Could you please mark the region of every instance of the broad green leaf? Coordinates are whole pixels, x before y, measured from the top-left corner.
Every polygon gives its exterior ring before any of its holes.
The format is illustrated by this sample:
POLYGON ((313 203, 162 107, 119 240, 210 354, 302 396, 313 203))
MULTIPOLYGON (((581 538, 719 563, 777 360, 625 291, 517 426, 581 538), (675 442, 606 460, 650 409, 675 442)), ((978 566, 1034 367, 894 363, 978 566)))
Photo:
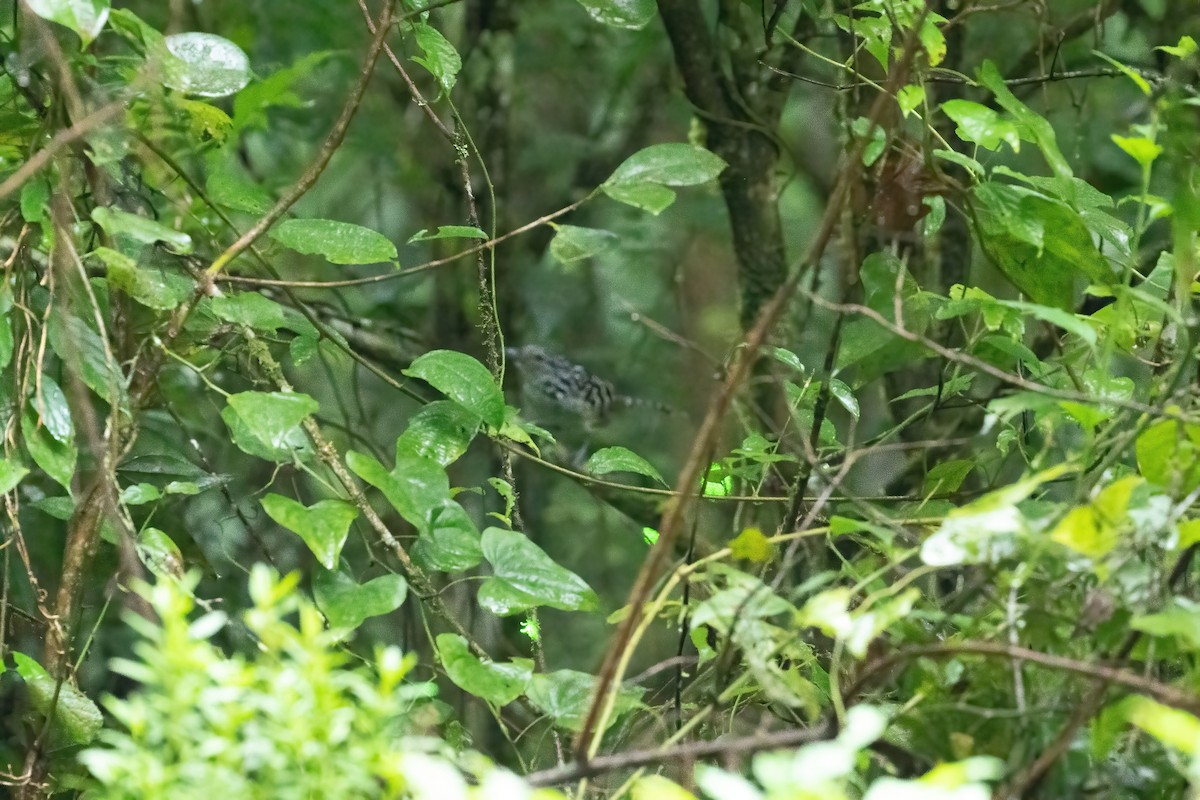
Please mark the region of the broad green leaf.
POLYGON ((218 150, 209 157, 206 185, 206 191, 213 202, 231 209, 258 215, 264 214, 274 205, 274 199, 267 190, 253 179, 237 161, 222 150, 218 150))
MULTIPOLYGON (((533 673, 526 696, 533 705, 552 719, 558 727, 577 732, 581 730, 591 703, 596 681, 595 675, 566 669, 547 673, 533 673)), ((623 686, 618 690, 609 725, 614 724, 621 715, 639 706, 644 689, 634 686, 623 686)))
POLYGON ((532 674, 532 662, 526 658, 504 663, 480 659, 471 652, 466 639, 456 634, 446 633, 437 636, 436 643, 438 657, 451 681, 460 688, 496 707, 507 705, 523 694, 532 674))
POLYGON ((0 458, 0 494, 5 494, 13 490, 30 471, 18 462, 14 460, 4 458, 0 458))
POLYGON ((214 315, 220 319, 238 325, 243 325, 259 332, 273 333, 287 324, 284 307, 257 292, 237 292, 210 298, 209 307, 214 315))
POLYGON ((338 500, 322 500, 308 507, 290 498, 272 493, 263 497, 261 502, 265 511, 275 522, 300 536, 317 558, 318 562, 327 569, 332 570, 337 568, 340 553, 348 534, 350 525, 358 515, 357 509, 351 504, 338 500))
POLYGON ((74 445, 65 444, 54 439, 44 426, 40 425, 31 401, 21 417, 21 431, 26 448, 36 465, 69 492, 71 491, 71 480, 74 474, 77 456, 77 451, 74 445))
POLYGON ((162 81, 166 86, 187 94, 208 97, 222 97, 234 94, 247 85, 252 77, 248 56, 236 45, 227 39, 210 33, 189 32, 166 36, 165 41, 166 48, 175 57, 164 62, 162 81))
POLYGON ((413 549, 414 558, 424 565, 436 570, 452 573, 456 573, 476 566, 483 558, 479 531, 463 507, 450 499, 445 499, 429 512, 427 522, 413 549))
POLYGON ((690 186, 705 183, 717 177, 727 165, 722 158, 699 146, 682 143, 668 143, 649 146, 631 156, 616 169, 605 183, 603 187, 655 184, 666 186, 690 186))
POLYGON ((1139 470, 1146 480, 1171 490, 1181 496, 1188 494, 1200 486, 1200 425, 1192 424, 1171 420, 1162 420, 1148 426, 1136 439, 1135 452, 1139 470))
POLYGON ((179 580, 184 574, 184 564, 182 555, 177 545, 165 532, 153 527, 148 527, 139 532, 135 548, 140 561, 157 577, 172 577, 179 580))
POLYGON ((1142 93, 1148 97, 1151 95, 1153 90, 1148 81, 1137 72, 1113 58, 1102 52, 1093 50, 1093 54, 1112 65, 1132 81, 1139 89, 1142 93))
POLYGON ((427 404, 411 418, 403 434, 397 439, 396 446, 397 461, 406 456, 416 456, 429 459, 443 466, 447 466, 464 454, 478 430, 479 416, 454 402, 442 400, 427 404))
POLYGON ((978 78, 981 84, 993 92, 997 101, 1013 118, 1021 127, 1022 137, 1038 146, 1054 174, 1058 176, 1070 177, 1073 172, 1058 147, 1053 128, 1047 119, 1033 111, 1016 97, 1005 83, 994 63, 986 59, 978 70, 978 78))
POLYGON ((586 259, 603 252, 614 246, 619 240, 618 236, 610 231, 567 225, 559 225, 550 244, 550 254, 560 263, 567 264, 586 259))
POLYGON ((437 29, 424 22, 413 22, 410 28, 417 45, 423 52, 424 56, 414 56, 412 60, 424 67, 435 77, 443 92, 449 92, 455 85, 458 73, 462 67, 462 60, 455 48, 437 29))
POLYGON ((1193 714, 1161 704, 1145 696, 1138 695, 1127 698, 1123 704, 1128 722, 1144 730, 1162 743, 1171 747, 1193 758, 1200 754, 1200 720, 1193 714))
POLYGON ((478 593, 478 602, 484 608, 500 616, 507 616, 538 606, 548 606, 565 610, 595 610, 599 599, 581 578, 555 562, 522 533, 494 528, 489 528, 483 532, 481 545, 485 559, 492 565, 493 575, 485 580, 478 593))
POLYGON ((966 478, 975 467, 975 462, 968 460, 957 459, 940 463, 931 468, 926 474, 923 483, 923 491, 927 494, 949 494, 957 492, 966 478))
POLYGON ((463 508, 450 498, 448 479, 441 465, 432 459, 413 456, 398 457, 396 469, 388 471, 372 457, 351 450, 346 457, 347 465, 355 474, 379 490, 402 517, 416 528, 420 534, 414 550, 414 557, 430 568, 450 572, 456 572, 475 566, 482 558, 478 531, 463 508))
POLYGON ((655 16, 655 6, 653 0, 577 0, 591 18, 597 22, 614 27, 635 30, 641 29, 655 16))
POLYGON ((293 88, 294 84, 305 78, 309 78, 317 67, 334 55, 333 51, 316 51, 302 57, 290 66, 279 70, 260 80, 253 81, 235 96, 233 103, 233 118, 235 130, 254 129, 264 129, 268 126, 267 109, 272 107, 303 108, 306 102, 293 88))
POLYGON ((27 222, 41 224, 49 220, 48 209, 51 194, 50 183, 44 175, 38 175, 26 181, 20 195, 20 206, 22 215, 27 222))
POLYGON ((106 403, 118 405, 123 410, 128 408, 126 379, 104 345, 103 339, 82 320, 72 314, 51 314, 48 326, 51 346, 63 361, 79 367, 80 376, 92 391, 106 403))
POLYGON ((1159 613, 1136 616, 1129 623, 1131 628, 1154 636, 1165 637, 1175 637, 1190 650, 1200 650, 1200 603, 1177 596, 1159 613))
POLYGON ((505 405, 503 395, 487 368, 477 360, 466 354, 447 350, 435 350, 426 353, 415 360, 402 374, 423 380, 461 406, 475 413, 490 426, 498 428, 503 424, 505 405))
POLYGON ((1163 153, 1163 147, 1144 137, 1124 137, 1113 133, 1111 138, 1123 151, 1134 159, 1144 169, 1148 169, 1156 158, 1163 153))
POLYGON ((66 445, 72 444, 74 440, 74 429, 69 406, 65 394, 55 381, 43 373, 36 382, 33 394, 29 401, 31 409, 35 412, 40 425, 44 426, 55 440, 66 445))
POLYGON ((407 241, 407 245, 423 241, 462 238, 470 238, 488 240, 488 236, 484 231, 474 226, 449 225, 438 227, 434 233, 430 233, 427 229, 423 229, 412 235, 407 241))
POLYGON ((606 185, 602 187, 604 192, 613 199, 643 210, 655 215, 659 214, 674 202, 677 193, 667 187, 651 183, 642 184, 620 184, 606 185))
POLYGON ((97 37, 103 28, 110 11, 110 0, 26 0, 29 9, 42 18, 59 24, 75 32, 80 38, 85 49, 97 37))
POLYGON ((269 460, 290 461, 298 451, 306 448, 309 441, 300 426, 304 419, 319 410, 319 404, 309 396, 301 393, 265 392, 249 391, 227 397, 228 405, 220 414, 230 429, 234 443, 245 452, 269 460))
POLYGON ((1184 59, 1197 52, 1198 48, 1196 40, 1191 36, 1183 35, 1175 46, 1159 46, 1154 49, 1163 51, 1177 58, 1184 59))
POLYGON ((99 247, 92 253, 105 264, 109 285, 119 289, 139 303, 155 310, 173 310, 192 294, 194 287, 193 281, 185 276, 160 269, 139 267, 136 261, 122 253, 105 247, 99 247))
POLYGON ((127 237, 137 243, 147 245, 162 242, 179 255, 192 252, 193 246, 191 237, 185 233, 177 231, 151 219, 134 214, 101 206, 93 209, 91 217, 105 232, 114 237, 127 237))
POLYGON ((1086 321, 1085 317, 1057 308, 1038 304, 1017 301, 997 300, 996 302, 1047 322, 1073 334, 1090 346, 1095 346, 1097 339, 1097 334, 1093 325, 1086 321))
POLYGON ((911 84, 903 86, 897 94, 897 102, 905 118, 913 111, 921 107, 925 103, 926 94, 923 86, 911 84))
POLYGON ((281 244, 300 253, 320 255, 331 263, 348 265, 369 264, 384 262, 393 262, 399 257, 394 243, 386 237, 374 230, 355 224, 323 219, 292 219, 283 221, 271 229, 269 236, 281 244))
POLYGON ((356 629, 368 618, 390 613, 402 605, 407 595, 407 582, 403 576, 396 574, 383 575, 359 585, 353 577, 343 572, 318 568, 313 577, 313 594, 317 605, 328 621, 331 628, 350 630, 356 629))
POLYGON ((103 717, 97 705, 69 681, 57 681, 35 660, 20 652, 12 652, 13 658, 17 672, 24 681, 32 708, 42 717, 52 716, 52 729, 70 743, 79 745, 91 742, 103 727, 103 717))
POLYGON ((631 472, 645 476, 666 485, 660 473, 647 461, 642 457, 623 447, 608 447, 597 451, 588 460, 584 466, 584 470, 593 474, 601 475, 613 472, 631 472))
POLYGON ((1004 118, 995 110, 969 100, 952 99, 942 103, 942 109, 947 116, 957 124, 956 134, 965 141, 971 142, 992 151, 996 150, 1002 141, 1008 143, 1014 152, 1019 152, 1020 137, 1017 127, 1013 122, 1004 118))

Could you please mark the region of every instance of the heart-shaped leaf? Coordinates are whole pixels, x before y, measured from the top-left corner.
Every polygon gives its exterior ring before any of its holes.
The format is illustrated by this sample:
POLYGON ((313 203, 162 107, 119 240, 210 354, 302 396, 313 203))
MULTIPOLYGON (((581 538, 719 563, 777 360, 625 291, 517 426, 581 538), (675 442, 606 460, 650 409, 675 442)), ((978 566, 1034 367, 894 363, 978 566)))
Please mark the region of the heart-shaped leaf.
POLYGON ((308 507, 290 498, 272 493, 262 498, 263 508, 275 522, 300 536, 322 565, 329 570, 336 569, 340 553, 346 539, 351 524, 358 515, 357 509, 351 504, 338 500, 324 500, 308 507))
POLYGON ((349 575, 341 571, 318 569, 313 578, 314 599, 332 628, 355 630, 365 619, 389 613, 400 607, 406 598, 408 585, 403 576, 394 574, 383 575, 360 585, 349 575))
POLYGON ((50 676, 38 662, 22 653, 12 652, 16 670, 27 686, 31 707, 42 717, 53 714, 52 729, 73 744, 86 744, 92 741, 104 725, 102 714, 94 702, 68 681, 61 682, 50 676))
POLYGON ((417 456, 432 460, 443 466, 448 465, 465 453, 479 426, 479 416, 456 403, 448 401, 435 401, 425 406, 410 419, 407 427, 396 443, 397 460, 409 456, 417 456))
POLYGON ((288 461, 307 446, 308 440, 300 426, 304 418, 319 411, 319 404, 306 394, 276 392, 268 393, 251 391, 232 395, 227 399, 228 405, 220 414, 230 429, 234 443, 245 452, 268 460, 288 461))
MULTIPOLYGON (((592 674, 571 670, 558 670, 550 673, 535 673, 531 677, 527 695, 533 705, 552 718, 557 726, 576 732, 581 729, 591 704, 596 678, 592 674)), ((621 687, 618 691, 612 713, 609 718, 610 727, 623 714, 639 705, 644 689, 640 687, 621 687)))
POLYGON ((424 354, 414 361, 402 374, 423 380, 463 407, 475 413, 490 426, 498 428, 504 423, 504 397, 487 368, 476 359, 463 353, 445 350, 435 350, 424 354))
POLYGON ((598 604, 597 596, 579 576, 559 565, 523 534, 492 527, 483 532, 481 543, 484 556, 492 566, 493 573, 480 588, 478 598, 480 605, 500 616, 510 615, 538 606, 546 606, 566 610, 594 610, 598 604))
POLYGON ((511 662, 503 663, 482 660, 471 653, 466 639, 456 634, 446 633, 438 635, 436 642, 439 658, 450 680, 465 691, 482 699, 496 707, 507 705, 524 693, 532 673, 533 661, 526 659, 517 659, 511 662))

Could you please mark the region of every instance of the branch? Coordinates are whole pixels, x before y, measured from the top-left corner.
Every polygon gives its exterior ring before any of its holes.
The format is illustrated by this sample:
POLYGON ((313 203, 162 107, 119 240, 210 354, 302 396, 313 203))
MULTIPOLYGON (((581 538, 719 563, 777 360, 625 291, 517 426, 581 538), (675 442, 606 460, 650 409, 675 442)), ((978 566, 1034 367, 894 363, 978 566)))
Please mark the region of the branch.
POLYGON ((25 182, 44 167, 59 150, 76 141, 123 112, 127 104, 127 100, 119 100, 103 106, 80 120, 68 128, 60 131, 42 148, 0 184, 0 201, 19 189, 25 182))
POLYGON ((1200 696, 1187 692, 1127 670, 1041 652, 1019 646, 1000 643, 968 641, 909 647, 868 664, 845 693, 847 699, 857 696, 878 675, 898 665, 921 657, 946 658, 967 654, 1004 658, 1035 663, 1051 669, 1068 672, 1122 685, 1153 697, 1165 704, 1195 713, 1200 713, 1200 696))
POLYGON ((617 770, 670 762, 686 762, 741 753, 750 753, 794 747, 831 738, 835 732, 834 726, 827 721, 813 728, 787 730, 742 737, 733 737, 651 750, 629 751, 571 763, 525 776, 525 781, 535 787, 559 785, 617 770))

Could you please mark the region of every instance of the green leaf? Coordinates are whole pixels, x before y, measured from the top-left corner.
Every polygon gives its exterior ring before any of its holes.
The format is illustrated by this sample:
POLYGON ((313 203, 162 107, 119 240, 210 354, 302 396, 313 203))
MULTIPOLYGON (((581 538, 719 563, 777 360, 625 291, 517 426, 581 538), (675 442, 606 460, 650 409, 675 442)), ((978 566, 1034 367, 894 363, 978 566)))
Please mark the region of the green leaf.
POLYGON ((586 259, 608 250, 619 241, 619 237, 611 231, 567 225, 559 225, 550 244, 550 254, 560 263, 567 264, 586 259))
POLYGON ((832 377, 829 381, 830 393, 851 415, 855 419, 860 418, 860 407, 858 401, 850 387, 842 381, 832 377))
POLYGON ((309 396, 301 393, 263 392, 250 391, 232 395, 227 398, 228 405, 220 414, 230 429, 234 443, 245 452, 268 460, 287 461, 294 457, 295 451, 304 449, 309 441, 300 426, 304 419, 319 410, 319 404, 309 396))
POLYGON ((257 292, 238 292, 210 298, 209 307, 214 315, 220 319, 238 325, 243 325, 259 332, 272 333, 287 325, 284 307, 257 292))
POLYGON ((409 368, 402 371, 404 375, 421 379, 463 407, 475 413, 490 426, 498 429, 503 424, 505 405, 503 395, 487 368, 473 357, 459 352, 444 350, 435 350, 426 353, 413 361, 409 368))
POLYGON ((1030 109, 1014 96, 992 61, 986 59, 978 70, 978 78, 981 84, 993 92, 997 101, 1014 119, 1021 127, 1022 138, 1032 142, 1038 146, 1054 174, 1058 176, 1071 177, 1072 171, 1057 145, 1054 130, 1048 120, 1030 109))
POLYGON ((462 67, 462 60, 455 48, 437 29, 423 22, 412 22, 410 28, 416 43, 425 56, 416 56, 411 59, 424 67, 435 77, 443 92, 448 92, 454 87, 458 73, 462 67))
POLYGON ((1020 137, 1017 127, 1012 121, 1005 119, 997 112, 990 108, 968 100, 952 99, 942 103, 942 109, 947 116, 957 124, 956 134, 965 141, 974 143, 994 152, 1002 141, 1008 143, 1014 152, 1019 152, 1020 137))
POLYGON ((155 485, 143 482, 125 487, 120 494, 119 502, 124 505, 143 505, 157 500, 162 497, 162 493, 155 485))
POLYGON ((98 247, 92 254, 106 265, 108 284, 122 291, 140 304, 156 310, 171 310, 177 307, 193 293, 193 283, 187 276, 153 268, 143 269, 138 266, 136 261, 122 253, 105 247, 98 247))
POLYGON ((21 430, 25 445, 33 461, 50 477, 70 492, 71 488, 71 480, 74 474, 77 456, 77 450, 73 445, 65 444, 54 439, 44 427, 38 424, 36 413, 30 402, 21 418, 21 430))
POLYGON ((25 682, 32 708, 42 717, 52 716, 53 729, 71 743, 80 745, 92 742, 103 726, 103 717, 97 705, 69 681, 57 681, 35 660, 20 652, 13 652, 12 656, 18 673, 25 682))
POLYGON ((77 363, 84 382, 99 397, 109 404, 119 404, 121 409, 128 409, 128 397, 126 391, 126 379, 104 345, 103 339, 82 320, 72 314, 52 314, 48 323, 50 346, 61 359, 68 363, 77 363))
POLYGON ((67 445, 73 444, 74 438, 74 430, 69 406, 64 393, 55 381, 47 375, 42 374, 37 382, 33 395, 29 401, 31 408, 37 416, 38 421, 50 434, 57 441, 67 445))
POLYGON ((482 558, 478 531, 463 508, 450 499, 448 479, 440 464, 430 459, 411 456, 398 457, 396 468, 389 472, 371 456, 352 451, 346 455, 346 463, 355 474, 379 490, 402 517, 416 528, 420 534, 413 554, 432 569, 455 572, 475 566, 482 558))
POLYGON ((1123 151, 1134 159, 1144 169, 1148 169, 1156 158, 1163 153, 1163 147, 1144 137, 1125 137, 1115 134, 1111 136, 1113 142, 1119 146, 1123 151))
POLYGON ((0 494, 5 494, 13 490, 30 471, 18 462, 10 459, 0 458, 0 494))
POLYGON ((407 595, 407 582, 403 576, 396 574, 383 575, 359 585, 353 577, 343 572, 318 568, 313 577, 313 594, 318 607, 324 615, 332 628, 351 630, 358 628, 365 619, 390 613, 402 605, 407 595))
POLYGON ((394 262, 398 256, 395 244, 378 232, 360 225, 324 219, 293 219, 283 221, 270 230, 269 234, 272 239, 300 253, 320 255, 331 263, 349 265, 394 262))
POLYGON ((317 51, 305 55, 290 66, 279 70, 263 79, 252 82, 236 95, 233 104, 234 130, 239 131, 247 129, 265 129, 268 125, 266 110, 272 107, 304 108, 306 100, 293 90, 293 85, 302 79, 310 77, 316 68, 335 54, 331 51, 317 51))
POLYGON ((489 238, 485 232, 474 226, 448 225, 438 227, 434 233, 429 233, 427 229, 421 229, 407 240, 407 244, 412 244, 417 242, 442 239, 471 238, 485 240, 489 238))
POLYGON ((476 566, 483 558, 479 531, 465 510, 457 503, 448 498, 443 500, 428 513, 428 520, 413 550, 414 558, 433 569, 451 573, 459 572, 476 566))
POLYGON ((443 400, 427 404, 411 418, 403 434, 397 439, 396 448, 397 462, 406 456, 416 456, 429 459, 443 466, 447 466, 464 454, 478 430, 479 424, 478 415, 454 402, 443 400))
POLYGON ((604 187, 655 184, 667 186, 690 186, 705 183, 716 178, 728 166, 722 158, 699 146, 682 143, 664 143, 650 146, 636 153, 621 164, 605 182, 604 187))
POLYGON ((1169 489, 1179 496, 1187 495, 1200 486, 1200 425, 1184 423, 1172 420, 1162 420, 1148 426, 1135 440, 1135 453, 1140 472, 1148 481, 1169 489))
POLYGON ((1147 697, 1138 695, 1127 698, 1122 704, 1129 722, 1144 730, 1162 743, 1194 758, 1200 751, 1200 719, 1190 713, 1161 704, 1147 697))
POLYGON ((644 28, 655 14, 655 6, 653 0, 577 0, 591 18, 597 22, 614 27, 635 30, 644 28))
POLYGON ((657 216, 674 202, 676 194, 673 190, 657 184, 616 184, 602 186, 603 191, 611 198, 618 201, 646 211, 657 216))
POLYGON ((210 33, 190 32, 165 36, 166 48, 174 58, 165 61, 162 79, 163 84, 186 94, 208 97, 223 97, 236 93, 248 84, 252 76, 248 56, 236 45, 227 39, 210 33))
POLYGON ((1058 327, 1074 335, 1091 347, 1097 343, 1097 334, 1095 328, 1082 316, 1057 308, 1031 303, 1017 301, 997 300, 999 304, 1018 310, 1027 315, 1035 317, 1058 327))
POLYGON ((940 463, 931 468, 926 474, 923 483, 923 490, 927 495, 940 494, 949 494, 958 491, 964 481, 974 468, 975 462, 968 460, 958 459, 940 463))
POLYGON ((456 634, 445 633, 437 636, 436 642, 438 657, 451 681, 460 688, 495 707, 507 705, 523 694, 532 674, 532 662, 525 658, 506 663, 500 663, 478 658, 471 652, 466 639, 456 634))
POLYGON ((1158 637, 1175 637, 1188 648, 1194 650, 1200 649, 1200 604, 1183 597, 1174 597, 1166 607, 1158 613, 1135 616, 1130 622, 1130 628, 1158 637))
POLYGON ((177 545, 165 532, 153 527, 148 527, 139 532, 135 548, 140 561, 157 577, 172 577, 180 580, 184 574, 184 564, 182 555, 177 545))
POLYGON ((218 150, 210 156, 207 162, 208 168, 206 191, 213 202, 231 209, 262 216, 273 206, 274 200, 267 190, 252 179, 236 159, 230 157, 222 150, 218 150))
POLYGON ((601 475, 613 472, 631 472, 645 476, 666 485, 660 473, 645 459, 633 452, 623 447, 607 447, 597 451, 588 460, 584 466, 584 470, 593 474, 601 475))
POLYGON ((594 610, 598 604, 597 596, 580 577, 554 562, 547 554, 521 533, 488 527, 482 534, 482 548, 485 559, 492 565, 493 573, 478 590, 478 601, 481 606, 500 616, 508 616, 536 606, 548 606, 564 610, 594 610))
POLYGON ((1139 89, 1142 93, 1148 97, 1152 94, 1152 89, 1149 83, 1138 73, 1115 59, 1100 51, 1092 50, 1093 54, 1112 65, 1132 81, 1139 89))
MULTIPOLYGON (((591 703, 596 681, 595 675, 572 670, 558 670, 550 673, 534 673, 531 677, 527 695, 533 705, 552 719, 558 727, 577 732, 581 730, 591 703)), ((624 714, 638 706, 644 689, 634 686, 623 686, 618 691, 608 724, 612 725, 624 714)))
POLYGON ((85 49, 97 37, 103 28, 110 12, 110 0, 27 0, 28 8, 42 18, 59 24, 75 32, 80 38, 85 49))
POLYGON ((147 245, 162 242, 179 255, 192 253, 193 245, 191 237, 185 233, 175 230, 150 219, 134 214, 101 206, 93 209, 91 217, 105 232, 114 237, 127 237, 137 243, 147 245))
POLYGON ((330 570, 337 568, 340 553, 348 534, 350 525, 358 517, 358 511, 353 505, 339 500, 324 500, 308 507, 290 498, 272 493, 262 498, 263 508, 275 522, 300 536, 315 556, 321 565, 330 570))

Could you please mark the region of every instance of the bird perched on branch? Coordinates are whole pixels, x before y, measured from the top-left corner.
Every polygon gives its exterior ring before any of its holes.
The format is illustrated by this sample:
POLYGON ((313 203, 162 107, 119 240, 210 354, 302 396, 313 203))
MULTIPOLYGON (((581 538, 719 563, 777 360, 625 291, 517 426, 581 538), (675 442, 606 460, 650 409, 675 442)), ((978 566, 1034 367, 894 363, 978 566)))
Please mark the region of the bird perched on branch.
POLYGON ((604 424, 614 407, 642 405, 669 412, 668 407, 618 393, 612 383, 591 373, 584 367, 538 345, 525 345, 520 347, 506 348, 506 353, 521 374, 526 392, 539 400, 551 403, 561 409, 582 418, 588 429, 604 424))

